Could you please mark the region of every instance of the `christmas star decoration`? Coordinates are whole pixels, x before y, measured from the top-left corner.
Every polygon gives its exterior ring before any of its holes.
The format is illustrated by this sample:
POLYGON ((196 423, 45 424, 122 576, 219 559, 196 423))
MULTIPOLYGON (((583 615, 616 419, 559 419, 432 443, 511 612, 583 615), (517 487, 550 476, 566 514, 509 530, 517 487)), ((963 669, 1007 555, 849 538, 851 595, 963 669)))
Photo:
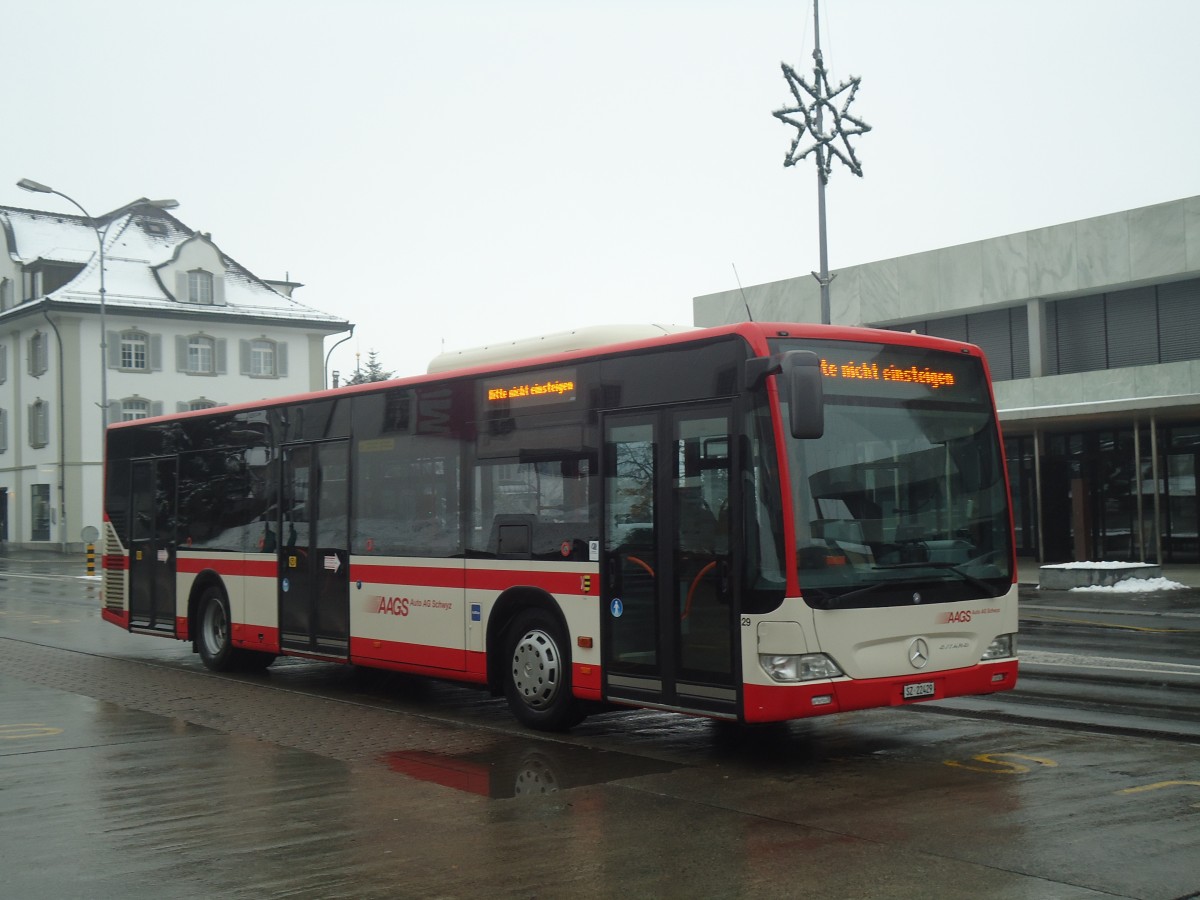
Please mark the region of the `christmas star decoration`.
POLYGON ((870 131, 872 127, 848 111, 860 85, 861 77, 852 77, 832 91, 825 71, 818 58, 813 86, 786 64, 782 63, 782 70, 796 104, 774 111, 773 116, 798 130, 783 165, 792 166, 816 150, 819 169, 826 180, 831 173, 833 156, 837 158, 855 174, 862 177, 862 169, 848 138, 870 131), (840 96, 842 100, 840 108, 836 102, 840 96))

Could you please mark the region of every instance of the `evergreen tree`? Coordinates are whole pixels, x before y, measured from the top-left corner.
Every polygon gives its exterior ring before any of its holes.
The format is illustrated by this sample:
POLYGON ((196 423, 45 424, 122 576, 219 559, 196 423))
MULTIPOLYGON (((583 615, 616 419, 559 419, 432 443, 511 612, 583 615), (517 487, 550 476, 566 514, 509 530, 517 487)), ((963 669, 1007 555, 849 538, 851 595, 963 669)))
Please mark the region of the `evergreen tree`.
POLYGON ((393 372, 383 370, 382 366, 378 360, 377 350, 371 349, 368 353, 368 358, 365 368, 361 368, 351 377, 344 382, 345 386, 384 381, 392 378, 393 372))

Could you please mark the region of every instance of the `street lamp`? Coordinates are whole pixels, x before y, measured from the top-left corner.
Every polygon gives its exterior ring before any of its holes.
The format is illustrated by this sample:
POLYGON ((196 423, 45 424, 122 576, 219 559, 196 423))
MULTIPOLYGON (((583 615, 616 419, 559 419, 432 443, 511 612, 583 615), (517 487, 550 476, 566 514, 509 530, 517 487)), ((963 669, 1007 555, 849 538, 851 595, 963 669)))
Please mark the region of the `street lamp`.
MULTIPOLYGON (((100 302, 100 338, 101 396, 100 404, 102 421, 100 450, 102 455, 108 412, 107 381, 107 354, 105 260, 105 242, 108 226, 101 228, 100 223, 76 200, 62 192, 28 178, 24 178, 17 182, 17 186, 26 191, 56 195, 68 201, 81 212, 96 235, 98 246, 98 260, 100 280, 99 294, 100 302)), ((158 209, 167 210, 179 207, 178 201, 172 199, 154 200, 140 199, 124 206, 110 214, 109 223, 118 215, 137 206, 151 206, 158 209)))

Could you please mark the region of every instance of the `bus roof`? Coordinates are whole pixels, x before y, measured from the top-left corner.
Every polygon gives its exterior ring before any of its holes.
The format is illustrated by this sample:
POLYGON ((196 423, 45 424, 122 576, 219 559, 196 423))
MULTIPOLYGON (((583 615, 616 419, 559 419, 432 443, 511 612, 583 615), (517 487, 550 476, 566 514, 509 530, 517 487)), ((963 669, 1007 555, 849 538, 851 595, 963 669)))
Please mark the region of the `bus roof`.
POLYGON ((646 324, 592 326, 554 334, 441 354, 431 361, 426 374, 401 377, 389 380, 248 401, 203 410, 171 413, 161 416, 110 424, 110 428, 134 427, 150 422, 280 406, 322 397, 345 396, 393 385, 417 384, 438 378, 477 375, 495 369, 552 364, 571 358, 640 349, 662 339, 664 343, 683 343, 738 334, 764 352, 766 339, 784 337, 899 344, 951 350, 984 356, 976 345, 916 333, 860 327, 810 323, 742 322, 706 327, 646 324))

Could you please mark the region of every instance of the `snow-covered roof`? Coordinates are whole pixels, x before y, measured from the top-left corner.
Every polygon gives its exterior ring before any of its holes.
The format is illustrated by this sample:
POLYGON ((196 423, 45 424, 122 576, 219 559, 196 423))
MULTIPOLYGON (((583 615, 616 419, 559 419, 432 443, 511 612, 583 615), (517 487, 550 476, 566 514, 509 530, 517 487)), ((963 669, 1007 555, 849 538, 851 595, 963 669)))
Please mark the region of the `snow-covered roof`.
MULTIPOLYGON (((350 327, 347 320, 305 305, 281 293, 220 250, 207 235, 198 235, 165 211, 150 205, 135 204, 97 220, 104 237, 104 282, 107 307, 192 313, 207 319, 225 316, 293 320, 307 324, 329 324, 331 333, 350 327), (175 286, 161 282, 158 270, 173 260, 183 243, 197 238, 212 244, 225 266, 223 305, 199 305, 177 302, 170 293, 175 286)), ((0 206, 0 216, 11 260, 24 266, 39 260, 84 266, 73 280, 47 295, 49 299, 84 305, 100 303, 99 240, 89 218, 0 206)))

